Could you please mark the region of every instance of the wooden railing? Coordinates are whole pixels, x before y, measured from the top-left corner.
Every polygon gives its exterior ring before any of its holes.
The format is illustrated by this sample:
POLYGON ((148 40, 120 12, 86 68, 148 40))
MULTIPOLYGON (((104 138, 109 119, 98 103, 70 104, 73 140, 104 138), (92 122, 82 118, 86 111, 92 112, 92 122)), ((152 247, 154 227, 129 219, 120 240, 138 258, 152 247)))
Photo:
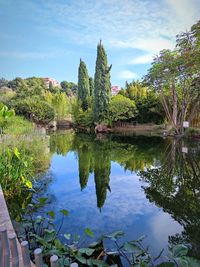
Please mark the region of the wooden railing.
MULTIPOLYGON (((30 257, 28 242, 26 241, 21 242, 20 246, 22 258, 23 266, 20 266, 19 253, 17 243, 18 241, 15 233, 7 235, 7 231, 5 227, 0 227, 0 267, 8 267, 12 266, 13 267, 43 267, 43 260, 42 249, 38 248, 34 250, 34 256, 35 264, 32 263, 30 257)), ((53 267, 59 267, 58 258, 56 255, 52 255, 50 259, 50 266, 53 267)), ((73 263, 69 266, 72 267, 78 267, 78 263, 73 263)))

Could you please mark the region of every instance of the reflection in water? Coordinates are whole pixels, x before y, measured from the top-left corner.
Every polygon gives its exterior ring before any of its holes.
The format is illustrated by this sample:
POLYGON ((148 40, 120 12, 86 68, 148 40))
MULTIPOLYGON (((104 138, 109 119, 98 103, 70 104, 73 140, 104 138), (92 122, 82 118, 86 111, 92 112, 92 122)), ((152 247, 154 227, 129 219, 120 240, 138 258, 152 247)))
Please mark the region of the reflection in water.
MULTIPOLYGON (((64 234, 68 231, 76 232, 85 227, 89 227, 95 231, 96 236, 106 232, 123 229, 127 234, 129 240, 137 238, 143 234, 147 234, 149 239, 147 245, 156 246, 155 253, 160 252, 163 246, 167 245, 167 236, 169 236, 169 244, 175 244, 181 242, 191 243, 192 247, 192 252, 195 256, 200 255, 200 148, 195 144, 184 144, 182 140, 172 139, 165 139, 157 137, 109 135, 105 138, 98 138, 89 135, 78 134, 71 131, 54 133, 50 137, 50 152, 52 156, 52 162, 50 170, 52 176, 46 186, 46 195, 42 193, 41 196, 52 197, 50 203, 45 209, 58 211, 62 208, 70 209, 70 215, 64 228, 64 234), (188 146, 188 153, 182 153, 183 146, 188 146)), ((58 214, 57 222, 61 219, 58 214)), ((47 181, 44 174, 43 180, 47 181)))
POLYGON ((160 161, 160 166, 156 168, 155 167, 147 170, 141 173, 142 177, 148 183, 144 188, 146 195, 150 202, 154 202, 158 206, 162 207, 164 211, 168 212, 178 222, 183 226, 184 230, 181 234, 177 234, 169 237, 169 242, 172 244, 176 244, 182 242, 187 243, 191 243, 193 247, 193 252, 196 257, 200 254, 200 151, 196 148, 190 148, 188 153, 183 153, 182 149, 184 145, 182 140, 173 140, 169 144, 164 155, 163 156, 160 161))
POLYGON ((61 132, 62 133, 55 134, 51 136, 51 152, 66 155, 68 151, 76 151, 78 160, 79 172, 79 179, 81 190, 83 190, 87 185, 89 174, 94 172, 94 177, 96 190, 97 204, 97 208, 102 208, 106 199, 107 190, 111 191, 109 184, 111 168, 111 161, 119 163, 125 170, 129 170, 133 172, 137 172, 156 164, 156 159, 162 151, 164 143, 162 138, 156 137, 145 137, 143 136, 139 137, 131 136, 133 137, 111 136, 107 138, 96 139, 92 136, 81 134, 75 136, 72 132, 66 136, 66 134, 61 132))

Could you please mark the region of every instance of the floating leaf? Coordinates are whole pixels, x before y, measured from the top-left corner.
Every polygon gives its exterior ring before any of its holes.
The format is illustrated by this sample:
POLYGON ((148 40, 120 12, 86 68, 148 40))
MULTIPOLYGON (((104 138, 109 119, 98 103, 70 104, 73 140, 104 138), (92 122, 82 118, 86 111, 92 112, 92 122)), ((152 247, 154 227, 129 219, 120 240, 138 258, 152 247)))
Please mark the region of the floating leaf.
POLYGON ((67 210, 63 209, 59 211, 65 216, 67 216, 69 213, 67 210))
POLYGON ((41 205, 47 204, 46 203, 46 202, 48 198, 42 197, 44 198, 39 198, 38 200, 41 205))
POLYGON ((85 255, 90 256, 94 253, 95 249, 87 248, 83 248, 79 249, 79 252, 83 254, 87 254, 85 255))
POLYGON ((50 219, 55 219, 55 212, 54 211, 50 211, 46 213, 52 218, 50 219))
POLYGON ((91 229, 87 228, 85 228, 84 233, 90 237, 93 237, 94 235, 94 234, 91 229))

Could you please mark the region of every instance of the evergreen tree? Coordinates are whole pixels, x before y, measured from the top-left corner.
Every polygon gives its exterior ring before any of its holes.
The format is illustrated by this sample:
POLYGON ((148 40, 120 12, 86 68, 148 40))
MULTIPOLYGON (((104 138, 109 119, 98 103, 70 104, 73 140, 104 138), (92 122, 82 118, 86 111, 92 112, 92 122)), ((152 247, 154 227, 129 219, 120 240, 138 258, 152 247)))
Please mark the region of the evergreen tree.
POLYGON ((83 110, 87 110, 88 106, 88 98, 90 93, 89 84, 89 78, 87 68, 85 63, 80 59, 79 69, 78 74, 78 99, 81 103, 81 106, 83 110))
POLYGON ((107 60, 107 56, 104 48, 101 42, 101 40, 97 48, 97 52, 96 67, 95 71, 94 88, 94 118, 96 122, 101 122, 107 117, 108 113, 108 109, 111 96, 111 90, 110 75, 110 71, 112 64, 109 68, 108 65, 107 60))
POLYGON ((89 79, 90 96, 93 96, 94 92, 94 80, 91 76, 89 79))

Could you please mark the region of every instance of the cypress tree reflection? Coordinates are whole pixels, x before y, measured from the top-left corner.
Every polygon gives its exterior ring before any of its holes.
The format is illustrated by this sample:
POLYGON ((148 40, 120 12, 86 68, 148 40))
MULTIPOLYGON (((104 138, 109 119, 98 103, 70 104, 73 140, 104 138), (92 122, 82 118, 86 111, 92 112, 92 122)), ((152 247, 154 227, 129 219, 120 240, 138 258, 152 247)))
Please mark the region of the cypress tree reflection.
POLYGON ((107 193, 107 188, 109 191, 111 190, 109 186, 111 167, 111 152, 109 148, 110 141, 100 141, 95 143, 94 148, 94 175, 96 191, 97 201, 97 206, 98 208, 102 208, 105 202, 107 193))
POLYGON ((171 214, 173 218, 183 226, 184 230, 182 234, 169 237, 169 240, 172 245, 180 242, 180 241, 192 244, 193 247, 192 252, 196 257, 200 254, 200 152, 196 149, 190 149, 188 154, 182 152, 182 147, 184 146, 183 141, 173 140, 169 145, 164 157, 162 158, 160 167, 158 168, 149 169, 141 173, 143 178, 148 184, 144 189, 147 197, 150 201, 163 208, 163 210, 171 214))
POLYGON ((81 188, 82 191, 87 185, 88 180, 90 171, 90 167, 91 155, 92 157, 91 152, 88 146, 86 145, 84 145, 78 149, 78 155, 79 173, 79 180, 81 188))

